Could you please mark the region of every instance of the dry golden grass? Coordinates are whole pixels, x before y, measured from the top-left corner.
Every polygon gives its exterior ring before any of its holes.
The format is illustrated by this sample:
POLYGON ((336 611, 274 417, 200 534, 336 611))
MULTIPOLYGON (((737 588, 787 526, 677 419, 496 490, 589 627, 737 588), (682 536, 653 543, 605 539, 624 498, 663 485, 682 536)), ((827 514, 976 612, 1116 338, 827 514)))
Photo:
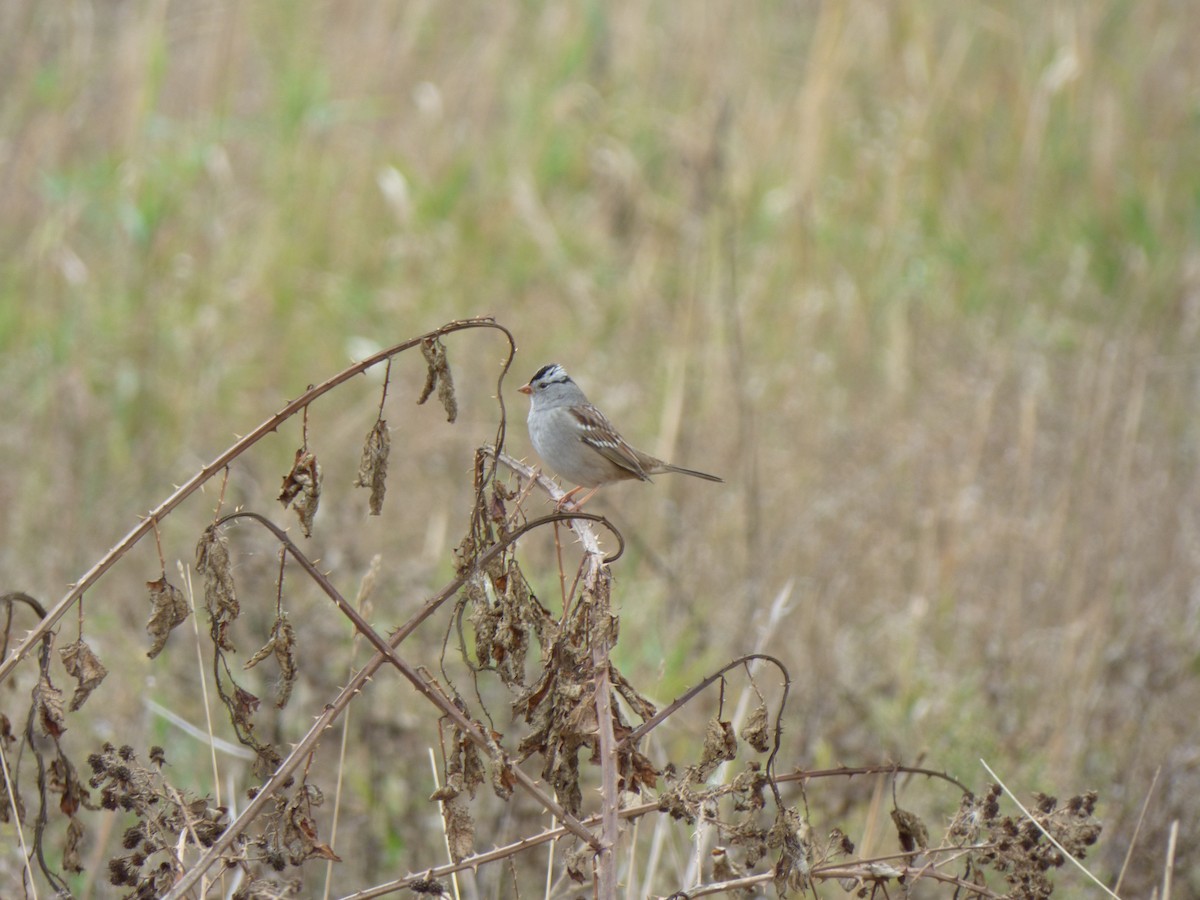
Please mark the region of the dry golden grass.
MULTIPOLYGON (((1018 791, 1099 792, 1104 835, 1087 863, 1111 887, 1132 847, 1121 896, 1160 895, 1170 827, 1178 822, 1175 896, 1198 895, 1200 650, 1197 392, 1200 283, 1198 7, 1188 3, 827 4, 439 4, 15 3, 0 8, 0 452, 0 587, 53 601, 143 514, 240 434, 352 358, 466 315, 493 313, 519 337, 516 378, 557 359, 640 446, 726 478, 719 489, 686 478, 610 488, 596 502, 631 542, 616 577, 621 670, 664 702, 760 640, 793 671, 784 758, 803 767, 920 759, 979 787, 982 756, 1018 791), (789 584, 787 614, 763 637, 767 609, 789 584)), ((413 402, 424 372, 420 359, 400 359, 385 416, 393 428, 392 507, 364 522, 361 493, 349 490, 378 393, 361 378, 311 415, 329 485, 311 548, 347 592, 381 553, 376 625, 398 623, 447 578, 471 503, 471 454, 494 433, 492 385, 505 348, 475 334, 449 346, 462 408, 458 425, 413 402)), ((151 699, 203 725, 195 663, 181 651, 146 661, 144 582, 158 576, 157 551, 143 543, 86 596, 87 635, 121 684, 94 718, 67 721, 80 758, 99 742, 172 743, 174 767, 211 792, 207 757, 143 707, 151 699)), ((356 706, 355 760, 339 838, 346 890, 418 866, 440 850, 420 756, 434 739, 398 684, 356 706)), ((868 852, 895 846, 877 786, 864 778, 816 802, 868 852)), ((225 502, 269 510, 300 439, 298 425, 241 462, 225 502)), ((242 548, 247 634, 266 634, 273 614, 274 552, 249 540, 242 548)), ((187 563, 216 502, 212 492, 163 524, 163 552, 187 563)), ((314 591, 296 598, 300 646, 349 637, 314 591)), ((304 669, 292 706, 324 702, 347 677, 349 654, 304 669)), ((95 837, 79 891, 108 895, 102 874, 119 834, 95 837)), ((539 596, 556 595, 552 550, 544 541, 527 548, 539 596)), ((662 738, 665 757, 693 744, 712 705, 662 738)), ((33 676, 24 672, 0 687, 0 709, 16 721, 33 676)), ((910 781, 903 796, 932 821, 954 813, 910 781)), ((527 453, 521 398, 510 395, 510 450, 527 453)), ((1084 881, 1060 872, 1057 896, 1094 896, 1084 881)), ((0 859, 0 875, 20 877, 15 851, 0 859)))

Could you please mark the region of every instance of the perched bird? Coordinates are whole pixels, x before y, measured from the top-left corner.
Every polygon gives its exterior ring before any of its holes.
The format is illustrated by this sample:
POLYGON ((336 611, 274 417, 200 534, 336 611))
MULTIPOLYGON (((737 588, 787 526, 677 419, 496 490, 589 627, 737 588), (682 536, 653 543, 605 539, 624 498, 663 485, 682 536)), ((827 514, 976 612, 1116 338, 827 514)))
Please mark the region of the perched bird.
POLYGON ((601 411, 595 407, 560 365, 552 363, 541 367, 519 391, 530 396, 531 404, 527 420, 528 429, 534 448, 545 463, 563 478, 576 484, 557 504, 561 508, 573 495, 586 488, 592 489, 573 505, 578 509, 590 499, 601 486, 621 480, 636 479, 649 482, 652 474, 676 472, 718 482, 724 481, 717 476, 673 465, 637 450, 626 441, 601 411))

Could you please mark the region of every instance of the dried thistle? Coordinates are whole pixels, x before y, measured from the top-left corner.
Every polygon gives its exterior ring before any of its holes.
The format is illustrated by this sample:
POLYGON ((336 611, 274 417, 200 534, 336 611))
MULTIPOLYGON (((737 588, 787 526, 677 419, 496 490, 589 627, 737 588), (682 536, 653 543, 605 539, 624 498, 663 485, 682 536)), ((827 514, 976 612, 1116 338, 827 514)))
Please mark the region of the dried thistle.
POLYGON ((147 651, 147 656, 153 659, 162 651, 171 631, 177 626, 185 621, 190 612, 188 604, 181 591, 167 581, 165 575, 158 580, 147 582, 152 608, 152 613, 146 625, 146 629, 153 639, 152 647, 147 651))
POLYGON ((386 490, 386 479, 390 449, 390 434, 385 420, 378 419, 365 439, 357 475, 353 486, 370 488, 369 509, 370 514, 376 516, 380 515, 386 490))
POLYGON ((303 447, 296 451, 295 459, 292 469, 283 478, 281 492, 278 499, 285 507, 291 506, 297 513, 305 537, 311 537, 313 521, 319 505, 322 475, 321 468, 315 454, 303 447))
POLYGON ((66 672, 78 682, 69 707, 70 711, 78 710, 109 673, 99 658, 84 640, 79 640, 59 650, 66 672))
POLYGON ((423 405, 436 387, 439 399, 447 415, 447 421, 453 423, 457 416, 457 405, 452 378, 445 349, 440 339, 435 337, 421 342, 421 351, 427 363, 427 372, 425 384, 418 399, 418 405, 423 405))

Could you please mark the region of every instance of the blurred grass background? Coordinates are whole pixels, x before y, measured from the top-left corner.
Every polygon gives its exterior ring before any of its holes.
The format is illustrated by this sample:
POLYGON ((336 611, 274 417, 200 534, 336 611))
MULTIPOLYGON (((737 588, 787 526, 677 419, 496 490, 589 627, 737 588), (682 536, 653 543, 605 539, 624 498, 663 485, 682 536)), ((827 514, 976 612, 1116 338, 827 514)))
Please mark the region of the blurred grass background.
MULTIPOLYGON (((461 316, 492 313, 517 334, 521 353, 507 388, 512 452, 529 453, 517 386, 545 361, 560 361, 637 444, 680 463, 725 475, 726 487, 670 478, 610 489, 594 504, 624 527, 632 552, 618 567, 622 670, 664 702, 713 666, 754 646, 771 599, 791 584, 790 614, 764 645, 793 668, 784 766, 921 760, 982 786, 981 757, 1024 791, 1100 791, 1105 835, 1088 864, 1111 885, 1158 771, 1123 890, 1144 897, 1161 878, 1170 823, 1180 823, 1177 891, 1200 895, 1200 540, 1198 454, 1200 291, 1200 6, 1163 0, 996 4, 848 2, 553 4, 110 2, 50 4, 13 0, 0 8, 0 486, 0 586, 52 600, 171 488, 291 397, 362 355, 461 316)), ((385 558, 376 620, 397 623, 446 578, 469 507, 471 451, 494 432, 493 382, 504 347, 475 332, 447 341, 464 411, 459 426, 413 404, 423 365, 405 357, 387 408, 395 452, 386 516, 368 522, 349 486, 378 395, 366 379, 312 413, 311 433, 327 473, 314 547, 350 594, 374 552, 385 558)), ((187 654, 150 664, 128 643, 148 615, 140 583, 158 576, 153 546, 143 547, 88 596, 88 634, 130 693, 72 732, 161 735, 139 701, 194 695, 187 654)), ((428 863, 404 813, 430 791, 367 737, 371 796, 350 813, 363 852, 343 854, 364 878, 428 863)), ((300 438, 297 427, 233 473, 232 500, 269 509, 300 438)), ((366 718, 384 747, 403 744, 414 704, 394 685, 366 718)), ((169 572, 190 553, 211 506, 163 526, 169 572)), ((269 628, 273 552, 261 547, 261 621, 269 628)), ((314 675, 313 703, 343 679, 348 659, 314 675)), ((308 635, 345 631, 315 597, 308 635)), ((546 565, 540 591, 552 598, 557 584, 546 548, 529 548, 546 565)), ((1090 896, 1077 877, 1060 876, 1062 896, 1090 896)), ((871 792, 867 784, 847 788, 846 809, 871 792)))

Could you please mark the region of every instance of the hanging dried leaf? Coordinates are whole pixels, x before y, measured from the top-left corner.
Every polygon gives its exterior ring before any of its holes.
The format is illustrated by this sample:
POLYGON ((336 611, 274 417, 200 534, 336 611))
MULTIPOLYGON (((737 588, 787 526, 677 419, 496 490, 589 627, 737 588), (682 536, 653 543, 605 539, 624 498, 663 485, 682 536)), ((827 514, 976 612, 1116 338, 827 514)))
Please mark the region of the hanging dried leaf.
POLYGON ((153 639, 152 647, 147 651, 147 656, 153 659, 161 652, 171 631, 185 620, 190 612, 188 604, 181 591, 169 583, 164 576, 158 580, 147 582, 152 608, 151 616, 146 625, 146 629, 153 639))
POLYGON ((77 711, 108 674, 107 670, 99 658, 84 641, 79 640, 59 650, 66 672, 78 682, 69 707, 70 711, 77 711))
POLYGON ((911 852, 917 849, 926 850, 929 844, 929 837, 927 828, 918 816, 906 810, 895 808, 891 811, 892 819, 897 828, 898 836, 901 847, 905 852, 911 852))
POLYGON ((442 810, 446 837, 452 859, 457 862, 471 855, 474 851, 474 822, 468 811, 464 800, 460 796, 442 803, 442 810))
POLYGON ((713 718, 707 724, 701 759, 693 776, 693 782, 698 784, 704 782, 708 778, 721 762, 730 761, 736 758, 737 742, 730 722, 713 718))
POLYGON ((197 570, 205 575, 205 597, 206 607, 212 618, 213 639, 221 649, 231 652, 235 649, 228 636, 228 628, 240 613, 232 572, 232 566, 226 538, 215 526, 208 526, 197 545, 197 570))
POLYGON ((444 346, 439 338, 422 341, 421 347, 422 353, 427 363, 427 373, 425 385, 417 401, 419 406, 425 403, 436 386, 439 400, 447 415, 447 421, 453 423, 457 416, 457 405, 452 378, 444 346))
POLYGON ((752 711, 743 725, 739 733, 741 739, 748 743, 754 750, 760 753, 764 753, 770 748, 771 744, 768 723, 768 715, 765 705, 760 703, 752 711))
POLYGON ((297 668, 295 657, 295 632, 284 612, 275 620, 269 640, 244 665, 244 669, 250 669, 269 656, 273 654, 280 668, 280 675, 275 687, 276 691, 276 706, 281 709, 286 706, 295 683, 297 668))
POLYGON ((774 869, 774 886, 780 897, 807 890, 812 864, 811 829, 807 820, 794 809, 784 808, 778 815, 768 834, 767 845, 780 851, 774 869))
POLYGON ((261 702, 258 697, 241 687, 235 684, 234 701, 231 711, 236 724, 248 730, 252 730, 254 726, 253 717, 261 702))
POLYGON ((84 834, 84 828, 77 818, 71 817, 68 823, 67 835, 62 858, 62 865, 64 870, 77 874, 83 871, 79 848, 84 834))
POLYGON ((313 521, 319 505, 322 474, 316 455, 301 447, 296 452, 294 464, 290 472, 283 478, 281 492, 278 498, 285 507, 291 506, 297 513, 305 537, 311 537, 313 521))
POLYGON ((591 880, 595 856, 595 851, 586 844, 582 844, 567 853, 565 857, 565 865, 568 876, 575 882, 580 883, 591 880))
POLYGON ((61 736, 66 729, 63 708, 63 693, 51 683, 48 673, 43 671, 33 692, 33 699, 41 729, 44 734, 56 739, 61 736))
POLYGON ((364 441, 358 472, 354 485, 358 487, 369 487, 371 491, 369 502, 369 514, 376 516, 380 515, 386 488, 386 479, 390 449, 390 434, 385 420, 378 419, 364 441))

